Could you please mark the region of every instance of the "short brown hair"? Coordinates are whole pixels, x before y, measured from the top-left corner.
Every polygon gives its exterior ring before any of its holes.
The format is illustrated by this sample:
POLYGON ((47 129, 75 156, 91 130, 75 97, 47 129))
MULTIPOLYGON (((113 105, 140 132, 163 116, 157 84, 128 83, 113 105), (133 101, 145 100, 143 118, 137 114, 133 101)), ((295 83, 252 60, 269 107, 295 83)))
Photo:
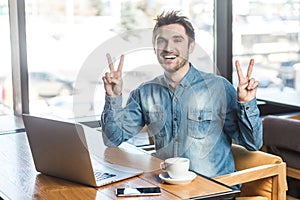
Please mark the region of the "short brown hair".
POLYGON ((156 21, 156 23, 153 29, 153 36, 152 40, 154 45, 155 39, 155 33, 159 27, 166 25, 175 24, 179 24, 183 26, 189 38, 189 43, 195 41, 195 34, 194 29, 191 23, 186 16, 183 16, 179 15, 179 11, 172 11, 168 12, 164 12, 157 16, 156 21))

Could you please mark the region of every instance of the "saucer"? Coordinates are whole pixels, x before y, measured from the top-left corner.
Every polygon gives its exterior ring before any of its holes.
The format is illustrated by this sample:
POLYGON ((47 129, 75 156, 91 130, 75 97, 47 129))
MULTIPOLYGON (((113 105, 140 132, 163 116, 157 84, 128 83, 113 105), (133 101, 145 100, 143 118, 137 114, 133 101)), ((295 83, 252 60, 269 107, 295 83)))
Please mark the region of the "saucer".
POLYGON ((165 172, 164 172, 160 174, 159 173, 159 178, 160 178, 165 182, 171 184, 185 184, 189 183, 194 179, 195 179, 197 175, 194 172, 190 171, 187 174, 187 176, 185 178, 175 179, 170 178, 168 174, 165 172))

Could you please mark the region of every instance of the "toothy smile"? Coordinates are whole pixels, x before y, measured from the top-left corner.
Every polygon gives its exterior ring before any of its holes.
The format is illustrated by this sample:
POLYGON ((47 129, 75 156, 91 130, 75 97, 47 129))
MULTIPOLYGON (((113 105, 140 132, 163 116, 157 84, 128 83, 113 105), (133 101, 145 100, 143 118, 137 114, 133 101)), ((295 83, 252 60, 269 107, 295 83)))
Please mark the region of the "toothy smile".
POLYGON ((164 58, 167 59, 175 59, 177 57, 174 55, 165 55, 164 58))

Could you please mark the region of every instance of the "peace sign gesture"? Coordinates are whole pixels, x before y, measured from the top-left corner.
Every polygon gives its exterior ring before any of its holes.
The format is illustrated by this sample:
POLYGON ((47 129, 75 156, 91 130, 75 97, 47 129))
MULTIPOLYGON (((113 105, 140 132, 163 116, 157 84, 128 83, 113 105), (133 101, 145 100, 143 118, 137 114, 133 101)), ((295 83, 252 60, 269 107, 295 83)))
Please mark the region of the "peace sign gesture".
POLYGON ((105 76, 102 77, 102 79, 104 83, 104 87, 107 95, 110 96, 114 97, 119 96, 122 94, 122 83, 123 85, 122 76, 122 71, 124 59, 124 55, 121 55, 120 61, 118 67, 116 71, 115 71, 113 62, 111 57, 110 54, 106 54, 107 59, 110 71, 105 73, 105 76))
POLYGON ((253 78, 251 78, 251 75, 254 63, 254 59, 251 59, 248 66, 247 73, 246 77, 244 77, 238 59, 235 63, 237 73, 238 77, 238 85, 237 89, 238 101, 242 103, 244 103, 248 102, 256 97, 256 93, 258 86, 258 81, 257 81, 253 78))

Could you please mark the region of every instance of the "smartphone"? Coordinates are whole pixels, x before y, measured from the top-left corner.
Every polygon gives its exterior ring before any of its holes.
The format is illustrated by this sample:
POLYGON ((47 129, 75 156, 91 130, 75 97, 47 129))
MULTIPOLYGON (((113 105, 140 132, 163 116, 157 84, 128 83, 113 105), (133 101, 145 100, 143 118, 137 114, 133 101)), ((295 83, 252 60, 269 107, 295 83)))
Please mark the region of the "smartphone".
POLYGON ((127 188, 117 188, 116 191, 116 196, 144 196, 155 195, 159 195, 161 194, 161 190, 160 187, 145 187, 129 188, 125 187, 127 188))

